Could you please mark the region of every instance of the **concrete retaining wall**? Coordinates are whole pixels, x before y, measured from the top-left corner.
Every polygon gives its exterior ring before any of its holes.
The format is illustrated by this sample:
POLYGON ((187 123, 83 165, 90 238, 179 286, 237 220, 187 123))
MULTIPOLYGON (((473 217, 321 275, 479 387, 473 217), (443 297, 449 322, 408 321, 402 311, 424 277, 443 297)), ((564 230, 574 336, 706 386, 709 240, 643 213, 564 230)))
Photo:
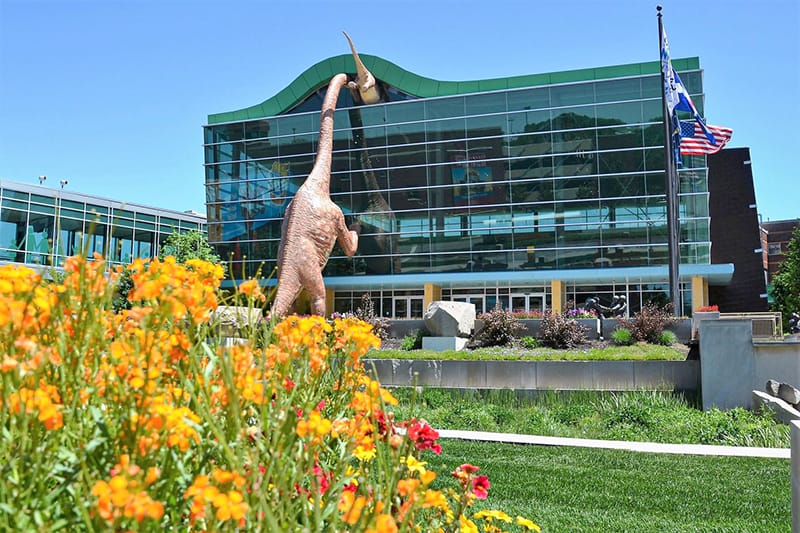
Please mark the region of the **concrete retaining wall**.
POLYGON ((700 381, 700 361, 500 361, 364 359, 364 366, 385 386, 420 386, 444 388, 511 389, 522 390, 640 390, 645 389, 697 391, 700 381))
POLYGON ((737 407, 753 408, 752 390, 764 390, 768 378, 778 381, 800 386, 800 341, 788 340, 773 342, 754 342, 752 336, 752 321, 748 319, 726 319, 700 321, 700 356, 702 368, 702 382, 703 410, 714 408, 729 409, 737 407))

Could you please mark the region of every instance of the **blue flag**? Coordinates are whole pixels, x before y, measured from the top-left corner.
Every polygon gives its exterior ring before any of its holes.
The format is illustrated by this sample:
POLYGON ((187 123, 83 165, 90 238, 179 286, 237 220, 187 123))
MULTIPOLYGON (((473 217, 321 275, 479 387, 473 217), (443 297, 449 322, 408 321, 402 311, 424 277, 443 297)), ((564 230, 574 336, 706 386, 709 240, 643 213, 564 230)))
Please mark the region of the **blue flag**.
POLYGON ((671 64, 668 41, 666 31, 662 29, 661 56, 661 66, 664 77, 664 88, 669 115, 670 122, 672 126, 673 135, 679 135, 680 126, 676 111, 679 110, 691 113, 711 143, 715 143, 714 136, 707 128, 704 120, 699 114, 692 101, 690 94, 682 82, 678 74, 674 69, 671 64))

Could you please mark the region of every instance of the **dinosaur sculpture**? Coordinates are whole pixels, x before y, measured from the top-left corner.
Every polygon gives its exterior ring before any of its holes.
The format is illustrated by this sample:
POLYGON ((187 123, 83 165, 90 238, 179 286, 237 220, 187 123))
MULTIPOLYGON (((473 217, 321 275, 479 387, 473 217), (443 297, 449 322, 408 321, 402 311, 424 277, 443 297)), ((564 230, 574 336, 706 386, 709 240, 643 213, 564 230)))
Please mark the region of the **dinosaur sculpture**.
POLYGON ((342 210, 330 199, 330 174, 332 157, 334 112, 340 91, 349 80, 346 74, 337 74, 330 81, 322 104, 318 150, 312 170, 287 207, 282 226, 281 239, 278 252, 277 275, 278 285, 271 316, 278 317, 286 315, 303 288, 310 295, 311 313, 325 316, 325 288, 322 275, 322 271, 337 240, 347 256, 354 255, 358 246, 359 226, 354 226, 354 231, 347 228, 342 210))
POLYGON ((360 101, 355 103, 366 104, 373 104, 381 101, 383 96, 381 88, 376 79, 372 74, 365 66, 358 55, 352 41, 347 33, 343 32, 349 44, 355 63, 357 71, 357 75, 356 80, 348 83, 348 87, 357 91, 360 101))

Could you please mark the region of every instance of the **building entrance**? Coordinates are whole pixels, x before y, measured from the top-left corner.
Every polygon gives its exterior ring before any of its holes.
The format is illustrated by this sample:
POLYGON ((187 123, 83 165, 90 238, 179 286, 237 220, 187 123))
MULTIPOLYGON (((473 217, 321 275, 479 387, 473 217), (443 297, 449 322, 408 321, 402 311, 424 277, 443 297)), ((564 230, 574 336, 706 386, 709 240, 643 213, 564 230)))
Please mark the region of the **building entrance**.
POLYGON ((409 296, 399 297, 395 296, 393 300, 393 318, 398 319, 414 319, 422 318, 424 313, 423 306, 423 297, 413 297, 409 296))
POLYGON ((540 313, 544 313, 545 294, 541 293, 535 294, 527 294, 511 293, 511 305, 510 310, 513 312, 540 313))

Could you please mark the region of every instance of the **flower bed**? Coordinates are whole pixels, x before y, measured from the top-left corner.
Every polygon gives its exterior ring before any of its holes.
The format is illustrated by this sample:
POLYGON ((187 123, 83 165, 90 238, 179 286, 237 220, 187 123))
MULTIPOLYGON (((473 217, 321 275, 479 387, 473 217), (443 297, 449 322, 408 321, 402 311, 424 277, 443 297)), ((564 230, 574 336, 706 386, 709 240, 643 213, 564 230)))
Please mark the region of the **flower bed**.
MULTIPOLYGON (((209 317, 218 304, 222 268, 199 260, 177 265, 173 258, 131 264, 131 309, 115 314, 112 309, 117 272, 109 272, 100 256, 91 261, 78 257, 67 260, 63 282, 46 282, 33 270, 12 265, 0 269, 0 530, 163 530, 342 531, 491 530, 500 520, 519 530, 539 529, 522 516, 513 520, 500 511, 470 512, 474 501, 486 497, 491 484, 474 465, 455 468, 451 484, 437 478, 423 459, 425 454, 439 452, 438 434, 423 420, 397 421, 388 409, 397 400, 361 370, 360 357, 379 342, 366 323, 353 319, 327 321, 319 317, 289 317, 276 324, 261 324, 249 330, 247 344, 225 347, 209 317)), ((252 308, 263 300, 257 282, 242 282, 237 298, 252 308)))

